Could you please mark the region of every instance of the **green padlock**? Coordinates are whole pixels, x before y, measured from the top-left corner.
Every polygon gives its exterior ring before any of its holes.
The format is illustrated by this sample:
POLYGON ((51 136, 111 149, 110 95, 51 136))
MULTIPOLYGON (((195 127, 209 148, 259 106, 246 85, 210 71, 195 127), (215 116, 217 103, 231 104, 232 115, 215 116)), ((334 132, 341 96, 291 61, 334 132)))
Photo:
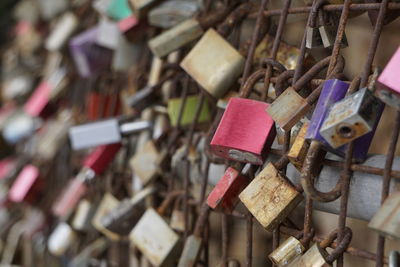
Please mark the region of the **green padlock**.
MULTIPOLYGON (((181 122, 181 126, 185 126, 189 125, 193 122, 198 104, 200 100, 200 97, 196 95, 192 96, 188 96, 186 100, 185 105, 182 116, 181 122)), ((172 126, 177 126, 180 108, 183 99, 179 98, 174 98, 169 100, 168 105, 168 113, 170 120, 172 126)), ((202 123, 210 121, 210 112, 208 104, 206 101, 204 101, 201 110, 197 123, 202 123)))

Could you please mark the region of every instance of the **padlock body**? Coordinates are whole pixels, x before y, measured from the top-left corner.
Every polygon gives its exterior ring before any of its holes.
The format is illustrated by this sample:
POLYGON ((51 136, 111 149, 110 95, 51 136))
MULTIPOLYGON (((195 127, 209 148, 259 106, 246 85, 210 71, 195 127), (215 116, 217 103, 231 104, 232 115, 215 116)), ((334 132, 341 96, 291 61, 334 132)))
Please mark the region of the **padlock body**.
POLYGON ((254 164, 261 165, 276 135, 276 131, 273 119, 264 111, 269 105, 268 103, 248 99, 238 98, 231 98, 210 144, 211 152, 217 156, 232 160, 254 164))
MULTIPOLYGON (((187 126, 193 123, 197 107, 200 100, 199 96, 195 95, 187 97, 185 102, 182 117, 180 123, 181 126, 187 126)), ((170 120, 172 126, 177 126, 178 122, 180 108, 183 101, 181 98, 175 98, 168 101, 168 113, 170 120)), ((204 100, 197 123, 199 124, 207 122, 210 120, 210 112, 208 103, 204 100)))
POLYGON ((287 155, 291 163, 300 171, 301 171, 303 163, 307 153, 309 147, 309 143, 306 139, 306 134, 307 130, 309 127, 309 123, 305 122, 299 132, 295 139, 295 140, 289 151, 287 155))
POLYGON ((145 143, 144 147, 139 150, 131 159, 129 163, 133 171, 141 181, 144 186, 149 183, 155 178, 158 173, 159 165, 161 158, 161 156, 154 144, 151 140, 145 143))
POLYGON ((179 239, 178 235, 175 233, 155 210, 150 208, 145 212, 130 234, 129 237, 134 244, 154 266, 173 266, 173 263, 176 259, 175 254, 179 239))
POLYGON ((185 228, 185 220, 184 213, 182 210, 174 209, 172 212, 170 221, 170 225, 173 230, 180 232, 184 232, 185 228))
POLYGON ((154 55, 161 58, 176 50, 185 45, 198 38, 203 34, 203 30, 200 25, 196 19, 189 19, 184 21, 172 28, 162 33, 149 41, 149 46, 154 55))
POLYGON ((114 241, 116 241, 120 239, 120 237, 115 233, 108 230, 108 229, 103 226, 102 222, 102 218, 105 216, 110 212, 117 208, 120 202, 112 195, 110 193, 106 193, 103 197, 93 217, 91 222, 94 227, 100 232, 102 233, 110 239, 114 241))
POLYGON ((201 249, 202 239, 194 235, 190 235, 186 240, 182 254, 179 260, 178 267, 193 267, 195 266, 194 262, 195 262, 199 255, 200 249, 201 249))
POLYGON ((303 246, 299 240, 291 236, 288 238, 282 243, 269 255, 269 259, 276 265, 280 267, 288 266, 292 261, 301 255, 305 250, 304 246, 303 246))
POLYGON ((286 131, 289 131, 311 108, 307 101, 300 96, 292 87, 288 87, 267 109, 267 112, 278 125, 286 131))
POLYGON ((305 254, 298 258, 289 265, 291 267, 318 267, 333 266, 326 262, 326 258, 329 254, 324 250, 317 244, 315 244, 309 248, 305 253, 305 254))
MULTIPOLYGON (((324 49, 325 48, 333 48, 337 33, 338 26, 336 25, 326 25, 319 27, 319 31, 322 41, 324 49)), ((348 46, 347 38, 345 33, 344 31, 343 36, 340 45, 341 48, 344 48, 348 46)))
POLYGON ((400 239, 400 192, 394 192, 388 197, 378 211, 373 217, 367 226, 381 234, 390 238, 400 239))
POLYGON ((45 42, 45 48, 50 51, 56 51, 62 48, 70 36, 78 26, 78 18, 72 13, 67 12, 63 15, 57 23, 52 31, 47 38, 45 42))
POLYGON ((334 149, 372 131, 376 122, 380 117, 381 113, 379 112, 383 104, 380 100, 374 97, 373 93, 366 88, 364 88, 352 95, 347 97, 333 105, 322 126, 321 125, 320 134, 334 149))
POLYGON ((39 175, 39 170, 36 166, 32 165, 26 165, 21 171, 12 185, 8 193, 8 197, 10 201, 18 203, 23 201, 32 200, 38 192, 40 184, 39 175))
POLYGON ((376 94, 382 101, 398 110, 400 109, 400 76, 398 73, 400 66, 400 47, 399 47, 388 63, 385 68, 382 72, 377 81, 377 89, 376 94))
POLYGON ((303 199, 302 194, 297 191, 292 184, 279 173, 272 163, 269 163, 242 192, 239 197, 242 202, 258 221, 266 230, 271 231, 276 228, 303 199))
POLYGON ((213 209, 217 209, 227 211, 229 212, 232 211, 237 203, 239 193, 246 187, 248 183, 248 179, 244 176, 239 173, 240 172, 230 166, 225 172, 223 176, 218 183, 214 188, 209 195, 207 199, 207 204, 213 209))
POLYGON ((213 29, 209 29, 182 61, 180 65, 195 81, 211 95, 216 98, 222 97, 235 82, 242 72, 244 67, 245 60, 243 56, 213 29))
POLYGON ((306 48, 311 49, 324 47, 322 38, 319 30, 320 29, 307 26, 306 29, 306 48))
POLYGON ((56 256, 60 256, 64 254, 73 243, 77 241, 77 236, 75 232, 73 230, 67 223, 63 222, 60 222, 56 227, 51 234, 48 240, 47 246, 50 253, 56 256))

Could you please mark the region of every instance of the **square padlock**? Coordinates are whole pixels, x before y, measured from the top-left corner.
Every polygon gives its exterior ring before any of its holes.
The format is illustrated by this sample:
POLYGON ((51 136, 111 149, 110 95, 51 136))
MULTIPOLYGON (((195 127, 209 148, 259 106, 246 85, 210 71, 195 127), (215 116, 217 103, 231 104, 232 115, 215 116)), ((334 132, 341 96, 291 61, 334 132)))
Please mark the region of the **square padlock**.
POLYGON ((321 135, 333 148, 337 148, 352 141, 361 136, 373 131, 376 121, 379 120, 382 110, 383 103, 377 98, 373 94, 370 90, 364 88, 359 91, 334 104, 331 108, 329 113, 323 123, 320 130, 321 135))
POLYGON ((379 77, 376 84, 377 87, 376 94, 382 101, 391 106, 399 110, 400 108, 400 77, 399 73, 400 63, 400 47, 399 47, 386 66, 379 77))
POLYGON ((243 56, 213 29, 209 29, 182 61, 180 65, 186 72, 210 94, 216 98, 221 98, 235 82, 242 72, 244 67, 245 60, 243 56))
POLYGON ((241 98, 231 98, 211 142, 210 146, 212 153, 217 156, 231 160, 259 165, 263 164, 266 155, 276 135, 276 131, 273 119, 264 111, 270 105, 259 101, 241 98))
POLYGON ((234 209, 239 199, 238 198, 239 193, 246 187, 248 183, 248 179, 244 176, 240 174, 240 172, 230 166, 225 172, 223 176, 218 183, 214 188, 209 195, 207 199, 207 204, 213 209, 224 210, 230 212, 234 209))
MULTIPOLYGON (((200 100, 200 97, 197 95, 187 97, 184 105, 183 112, 180 123, 181 126, 187 126, 192 124, 195 116, 197 107, 200 100)), ((167 110, 170 120, 172 126, 177 126, 178 122, 179 114, 181 106, 183 99, 181 98, 173 98, 168 101, 168 110, 167 110)), ((211 117, 208 103, 204 100, 197 123, 199 124, 210 121, 211 117)))
POLYGON ((292 87, 288 87, 267 109, 267 112, 273 119, 283 130, 288 131, 311 109, 311 106, 307 103, 306 99, 302 98, 292 87))
POLYGON ((282 176, 272 163, 269 163, 242 192, 239 197, 242 202, 258 221, 266 230, 271 231, 276 228, 303 199, 303 197, 289 181, 282 176))

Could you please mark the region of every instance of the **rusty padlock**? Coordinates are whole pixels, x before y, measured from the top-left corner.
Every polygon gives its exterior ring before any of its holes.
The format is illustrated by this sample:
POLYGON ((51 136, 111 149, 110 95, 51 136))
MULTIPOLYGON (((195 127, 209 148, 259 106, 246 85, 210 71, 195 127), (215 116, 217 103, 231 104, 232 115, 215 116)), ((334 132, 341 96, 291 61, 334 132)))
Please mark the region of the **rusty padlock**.
POLYGON ((237 170, 231 167, 228 167, 225 172, 223 176, 214 188, 209 195, 207 199, 207 204, 213 209, 221 210, 229 212, 233 211, 239 199, 238 198, 239 193, 246 187, 248 183, 248 179, 244 176, 237 170))
POLYGON ((375 93, 382 101, 391 106, 399 110, 400 108, 400 77, 398 74, 398 66, 400 66, 400 46, 394 54, 379 77, 376 84, 377 89, 375 93))
POLYGON ((267 165, 252 181, 241 193, 239 197, 242 202, 258 221, 266 230, 271 231, 276 228, 303 199, 302 194, 296 190, 296 189, 286 177, 278 171, 278 170, 272 163, 268 163, 267 165))
POLYGON ((400 203, 400 192, 393 192, 385 201, 381 207, 371 220, 368 225, 368 227, 376 231, 380 234, 391 238, 400 239, 400 215, 399 211, 400 203))
POLYGON ((260 165, 262 164, 269 149, 275 137, 276 133, 274 122, 270 116, 264 112, 269 106, 267 103, 243 98, 231 98, 221 120, 210 144, 211 152, 220 157, 237 161, 260 165), (246 129, 246 134, 242 134, 244 129, 246 129))
POLYGON ((293 165, 299 170, 301 170, 303 163, 304 160, 306 156, 308 148, 309 148, 309 144, 306 139, 306 134, 309 127, 309 122, 304 122, 289 151, 287 155, 288 158, 293 165))
POLYGON ((383 103, 372 94, 374 93, 367 89, 369 88, 364 88, 359 91, 334 104, 322 125, 320 131, 321 136, 334 148, 339 147, 354 140, 359 137, 373 131, 375 125, 380 118, 383 110, 383 103))

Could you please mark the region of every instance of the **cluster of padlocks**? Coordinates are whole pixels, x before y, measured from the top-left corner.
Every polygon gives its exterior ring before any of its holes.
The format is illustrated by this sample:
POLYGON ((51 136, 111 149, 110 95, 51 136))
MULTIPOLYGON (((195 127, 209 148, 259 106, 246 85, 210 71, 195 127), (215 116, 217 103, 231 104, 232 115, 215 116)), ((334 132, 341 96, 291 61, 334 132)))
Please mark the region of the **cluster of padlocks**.
POLYGON ((391 170, 400 163, 394 156, 400 125, 400 115, 396 119, 388 155, 367 155, 385 105, 400 110, 400 48, 395 52, 387 65, 381 69, 371 67, 382 27, 396 19, 400 11, 397 1, 307 0, 302 7, 291 8, 291 0, 281 1, 281 9, 268 9, 268 0, 255 1, 165 0, 19 0, 6 8, 13 20, 2 55, 2 99, 0 113, 0 195, 2 206, 0 210, 1 266, 198 266, 252 266, 252 226, 254 222, 273 234, 272 250, 265 254, 265 265, 321 267, 335 263, 342 267, 344 252, 377 261, 377 267, 387 263, 395 267, 398 253, 393 251, 389 258, 383 255, 385 237, 400 239, 400 194, 391 178, 400 179, 400 171, 391 170), (374 30, 365 64, 360 70, 360 76, 349 79, 344 73, 345 60, 339 50, 349 45, 344 32, 347 20, 367 12, 374 30), (377 254, 351 247, 352 231, 346 224, 347 216, 370 221, 368 227, 381 235, 377 254), (227 256, 226 216, 247 221, 246 260, 227 256), (223 254, 217 263, 209 260, 209 216, 212 211, 223 216, 223 254), (288 16, 298 13, 307 14, 308 18, 302 42, 296 47, 281 41, 288 16), (312 212, 314 208, 339 214, 338 227, 327 236, 320 236, 312 225, 312 212), (326 49, 330 55, 317 61, 312 54, 315 49, 326 49), (304 209, 304 219, 300 223, 290 218, 292 211, 304 209))

